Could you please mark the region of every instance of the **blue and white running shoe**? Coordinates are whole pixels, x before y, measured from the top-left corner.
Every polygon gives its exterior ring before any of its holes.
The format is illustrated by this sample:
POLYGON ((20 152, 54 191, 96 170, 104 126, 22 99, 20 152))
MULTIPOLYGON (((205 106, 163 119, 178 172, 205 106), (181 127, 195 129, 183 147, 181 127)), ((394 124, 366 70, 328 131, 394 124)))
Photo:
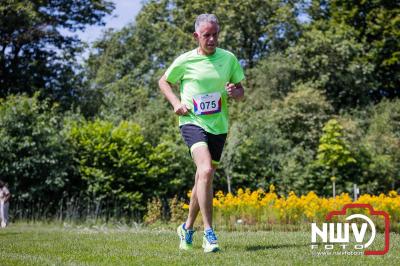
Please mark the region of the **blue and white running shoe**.
POLYGON ((180 239, 180 243, 179 248, 183 250, 189 250, 193 249, 193 244, 192 246, 194 230, 189 230, 185 229, 185 223, 181 224, 183 225, 178 226, 177 231, 178 235, 180 239))
POLYGON ((204 231, 203 242, 202 246, 204 250, 205 253, 214 252, 216 252, 220 250, 217 238, 213 230, 214 229, 208 229, 204 231))

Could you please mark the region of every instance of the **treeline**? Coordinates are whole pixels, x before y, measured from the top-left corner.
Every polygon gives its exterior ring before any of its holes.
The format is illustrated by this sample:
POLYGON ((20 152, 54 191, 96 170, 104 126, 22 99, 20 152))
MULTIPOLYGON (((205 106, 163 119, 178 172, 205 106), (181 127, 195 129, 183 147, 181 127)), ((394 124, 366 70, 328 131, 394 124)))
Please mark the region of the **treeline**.
POLYGON ((0 4, 0 57, 0 90, 0 178, 7 182, 13 195, 13 217, 18 218, 39 218, 48 217, 64 219, 98 218, 122 218, 140 220, 143 216, 147 202, 153 198, 161 199, 165 216, 169 211, 169 198, 185 196, 193 184, 194 168, 177 128, 177 118, 158 91, 157 80, 176 56, 197 46, 191 37, 196 16, 201 13, 216 13, 221 23, 220 46, 235 53, 244 67, 246 74, 246 100, 230 105, 231 125, 220 168, 216 174, 215 188, 227 191, 229 181, 232 191, 241 187, 266 188, 273 183, 281 195, 293 191, 300 194, 313 190, 320 196, 331 196, 334 182, 337 193, 352 191, 353 184, 357 184, 362 194, 400 190, 400 67, 400 52, 399 7, 392 1, 345 3, 341 1, 206 1, 155 0, 146 2, 133 23, 118 31, 108 31, 96 42, 84 64, 78 64, 76 57, 83 45, 76 37, 65 37, 59 33, 59 28, 79 29, 89 24, 101 23, 103 16, 111 12, 113 6, 107 1, 64 2, 5 1, 0 4))

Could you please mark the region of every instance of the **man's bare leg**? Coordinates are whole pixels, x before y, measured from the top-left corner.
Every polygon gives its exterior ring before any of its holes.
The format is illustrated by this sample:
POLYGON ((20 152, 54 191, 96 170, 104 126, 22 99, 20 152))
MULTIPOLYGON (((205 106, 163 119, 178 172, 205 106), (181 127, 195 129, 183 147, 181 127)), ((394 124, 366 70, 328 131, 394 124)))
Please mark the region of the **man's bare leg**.
POLYGON ((214 169, 212 166, 212 162, 210 153, 207 146, 200 146, 195 148, 192 152, 193 156, 197 169, 196 173, 198 174, 197 180, 195 185, 196 189, 196 193, 197 199, 198 205, 202 214, 204 229, 205 230, 212 228, 212 204, 213 194, 212 185, 214 169))
POLYGON ((193 229, 193 226, 198 214, 200 210, 200 209, 197 196, 197 186, 196 186, 198 178, 198 172, 196 171, 195 179, 195 183, 193 187, 189 205, 189 212, 188 217, 185 224, 185 229, 193 229))
MULTIPOLYGON (((198 174, 196 170, 195 180, 195 184, 193 187, 191 196, 190 201, 189 208, 189 212, 188 217, 185 224, 185 229, 193 229, 193 226, 198 214, 200 210, 200 208, 197 195, 197 192, 198 174)), ((216 168, 213 168, 213 173, 215 173, 216 168)), ((213 192, 211 192, 212 197, 213 196, 213 192)))

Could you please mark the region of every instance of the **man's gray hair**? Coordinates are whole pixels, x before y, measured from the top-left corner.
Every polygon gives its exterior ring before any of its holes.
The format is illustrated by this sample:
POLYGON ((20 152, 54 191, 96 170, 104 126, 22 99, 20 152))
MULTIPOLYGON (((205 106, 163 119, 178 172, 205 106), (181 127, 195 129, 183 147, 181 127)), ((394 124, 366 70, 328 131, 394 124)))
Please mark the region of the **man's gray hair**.
POLYGON ((217 24, 219 31, 219 23, 217 17, 213 14, 201 14, 196 18, 195 25, 195 30, 197 33, 200 27, 201 23, 207 22, 209 23, 213 23, 217 24))

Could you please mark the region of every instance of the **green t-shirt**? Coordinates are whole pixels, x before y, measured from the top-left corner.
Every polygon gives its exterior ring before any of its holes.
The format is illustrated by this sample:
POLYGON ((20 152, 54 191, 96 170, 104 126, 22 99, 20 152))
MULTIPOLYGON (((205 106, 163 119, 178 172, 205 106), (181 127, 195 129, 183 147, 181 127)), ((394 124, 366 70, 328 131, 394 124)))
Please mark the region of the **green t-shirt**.
POLYGON ((180 82, 180 90, 181 102, 190 108, 189 114, 184 116, 179 116, 179 125, 190 124, 194 124, 200 126, 206 131, 213 134, 223 134, 228 132, 228 96, 225 87, 227 82, 234 83, 238 83, 244 79, 244 75, 243 70, 235 56, 230 52, 223 49, 217 48, 214 54, 207 56, 198 54, 196 49, 183 54, 177 58, 167 70, 165 75, 167 81, 173 84, 180 82))

